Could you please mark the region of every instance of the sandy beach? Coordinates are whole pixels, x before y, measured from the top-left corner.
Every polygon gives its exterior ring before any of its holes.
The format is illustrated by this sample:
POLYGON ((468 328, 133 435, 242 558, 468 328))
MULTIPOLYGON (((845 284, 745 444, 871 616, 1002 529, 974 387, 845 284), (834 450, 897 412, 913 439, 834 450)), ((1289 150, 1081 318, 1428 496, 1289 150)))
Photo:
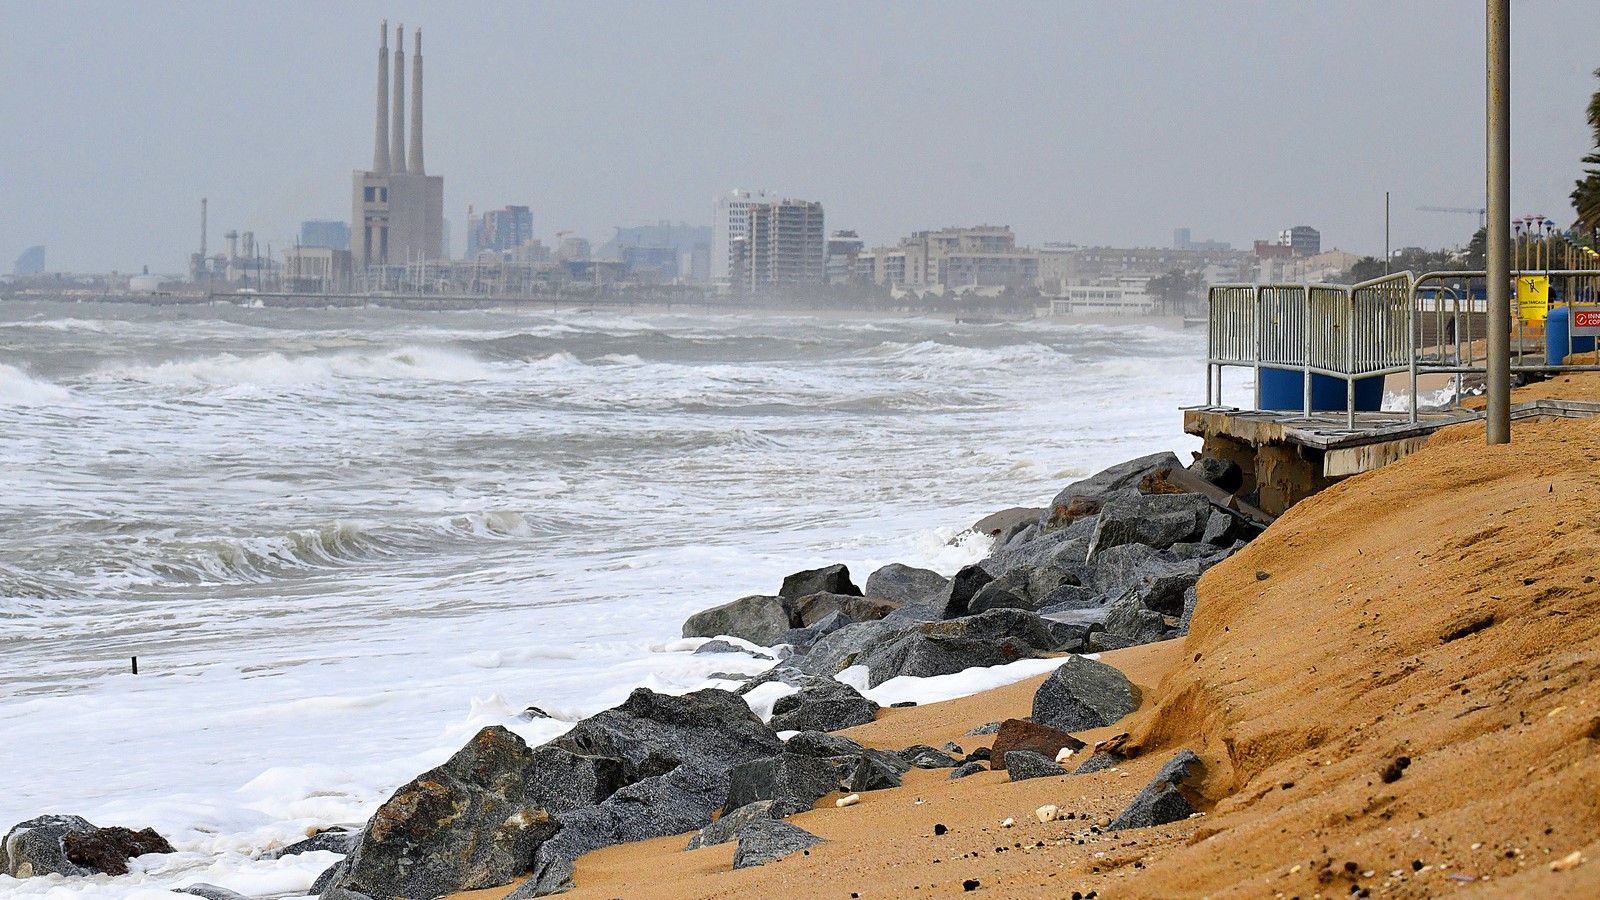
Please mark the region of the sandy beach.
MULTIPOLYGON (((1480 424, 1438 433, 1425 450, 1378 471, 1350 479, 1293 508, 1260 539, 1205 575, 1189 637, 1104 655, 1141 689, 1140 710, 1111 728, 1078 735, 1092 743, 1110 740, 1131 760, 1113 771, 1008 783, 1002 771, 947 782, 945 770, 912 771, 904 787, 865 794, 857 805, 836 809, 832 795, 792 821, 829 842, 762 867, 732 872, 732 844, 684 853, 685 835, 607 848, 581 858, 572 898, 624 898, 1001 896, 1006 897, 1431 897, 1468 889, 1485 896, 1591 897, 1600 894, 1600 811, 1592 787, 1600 777, 1600 588, 1594 573, 1600 538, 1600 419, 1519 422, 1510 446, 1485 447, 1480 424), (1203 814, 1172 825, 1107 835, 1098 833, 1166 760, 1181 749, 1194 750, 1206 764, 1197 799, 1203 814), (1053 803, 1065 818, 1042 824, 1033 811, 1053 803)), ((913 708, 884 710, 877 722, 844 732, 867 745, 889 749, 954 740, 967 750, 993 739, 966 736, 976 725, 1028 713, 1037 678, 971 697, 913 708)), ((1600 377, 1582 374, 1535 385, 1513 398, 1600 399, 1600 377)), ((463 896, 503 897, 508 888, 463 896)))

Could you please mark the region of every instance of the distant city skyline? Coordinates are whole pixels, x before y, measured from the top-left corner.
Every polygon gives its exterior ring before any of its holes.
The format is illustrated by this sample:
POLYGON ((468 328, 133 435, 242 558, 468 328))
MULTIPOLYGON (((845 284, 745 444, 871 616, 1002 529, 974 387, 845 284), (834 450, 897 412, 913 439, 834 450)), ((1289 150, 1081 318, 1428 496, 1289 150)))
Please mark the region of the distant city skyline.
MULTIPOLYGON (((527 205, 547 245, 564 231, 602 244, 617 227, 668 220, 711 225, 713 197, 743 187, 821 201, 831 228, 855 229, 870 247, 922 230, 989 223, 1011 225, 1019 243, 1169 247, 1176 228, 1242 248, 1297 224, 1319 229, 1323 246, 1365 254, 1382 252, 1384 190, 1392 192, 1393 247, 1461 245, 1478 225, 1473 215, 1418 211, 1417 206, 1482 206, 1483 5, 1449 0, 1356 5, 1156 2, 1140 6, 1010 1, 976 6, 917 3, 477 4, 463 9, 416 2, 274 5, 271 16, 243 7, 198 8, 167 0, 73 8, 0 0, 8 30, 0 108, 0 171, 5 173, 7 212, 0 220, 0 259, 44 244, 52 271, 180 272, 199 243, 199 198, 208 197, 211 247, 225 230, 251 231, 278 250, 294 244, 301 221, 345 219, 350 213, 350 177, 371 159, 373 36, 380 19, 428 30, 428 171, 446 176, 445 218, 463 228, 467 210, 527 205)), ((1600 18, 1581 0, 1522 0, 1513 4, 1513 211, 1570 221, 1568 198, 1590 135, 1582 117, 1600 61, 1600 18)))

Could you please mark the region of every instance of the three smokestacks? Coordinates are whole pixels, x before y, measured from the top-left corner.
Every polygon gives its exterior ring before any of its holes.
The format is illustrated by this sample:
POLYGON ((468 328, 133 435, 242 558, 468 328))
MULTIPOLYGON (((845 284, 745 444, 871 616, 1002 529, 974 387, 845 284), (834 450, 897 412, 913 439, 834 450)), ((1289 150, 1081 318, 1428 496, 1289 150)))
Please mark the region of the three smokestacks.
POLYGON ((380 27, 380 44, 378 66, 375 139, 372 171, 376 174, 405 173, 424 176, 423 143, 423 66, 420 28, 415 30, 412 64, 411 129, 409 136, 409 161, 406 129, 403 25, 397 25, 393 75, 392 112, 389 79, 389 62, 388 29, 386 19, 380 27))

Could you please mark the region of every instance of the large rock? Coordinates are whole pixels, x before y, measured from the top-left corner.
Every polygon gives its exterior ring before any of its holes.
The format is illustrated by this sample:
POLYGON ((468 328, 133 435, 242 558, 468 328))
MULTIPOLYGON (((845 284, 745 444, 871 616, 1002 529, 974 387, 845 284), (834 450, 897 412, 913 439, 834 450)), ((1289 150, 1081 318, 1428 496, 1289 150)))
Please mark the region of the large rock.
POLYGON ((851 792, 865 792, 893 788, 902 786, 901 777, 911 766, 896 754, 882 751, 869 750, 857 758, 847 786, 851 792))
POLYGON ((1013 718, 1002 722, 991 748, 992 760, 999 763, 994 768, 1005 769, 1008 752, 1024 750, 1034 752, 1052 761, 1061 749, 1070 748, 1075 752, 1085 746, 1084 742, 1061 730, 1037 723, 1013 718))
POLYGON ((916 623, 882 621, 857 623, 842 627, 819 639, 799 664, 799 669, 806 674, 832 676, 857 663, 871 648, 890 640, 912 627, 916 623))
POLYGON ((996 608, 1011 608, 1036 611, 1042 607, 1055 590, 1067 586, 1077 586, 1081 584, 1079 573, 1073 569, 1050 565, 1017 566, 982 587, 971 599, 968 605, 970 613, 977 613, 996 608))
POLYGON ((958 765, 959 761, 944 751, 925 745, 918 744, 897 751, 897 755, 912 767, 924 769, 952 768, 958 765))
POLYGON ((0 846, 0 873, 17 878, 54 874, 77 876, 91 874, 88 870, 77 865, 68 858, 64 842, 68 834, 87 834, 98 830, 97 826, 78 816, 68 815, 44 815, 19 823, 10 829, 0 846))
POLYGON ((787 644, 794 648, 796 652, 808 652, 822 638, 848 625, 853 624, 853 620, 841 612, 836 611, 805 627, 789 629, 775 639, 775 644, 787 644))
POLYGON ((789 597, 754 595, 696 613, 687 619, 682 628, 683 637, 714 637, 726 635, 740 638, 762 646, 772 646, 784 632, 801 624, 795 614, 789 597))
POLYGON ((879 708, 878 704, 864 697, 852 687, 830 678, 819 678, 799 692, 781 697, 775 702, 769 725, 776 731, 835 731, 874 721, 879 708))
POLYGON ((259 858, 266 860, 273 860, 288 856, 297 855, 309 852, 327 851, 347 855, 353 851, 360 840, 361 835, 359 831, 341 828, 322 831, 304 839, 280 848, 263 852, 259 858))
POLYGON ((1230 494, 1239 491, 1243 485, 1243 472, 1235 461, 1214 457, 1203 457, 1198 458, 1187 467, 1188 472, 1230 494))
POLYGON ((1207 498, 1194 494, 1160 494, 1146 496, 1140 495, 1108 502, 1100 512, 1087 556, 1088 563, 1092 566, 1100 554, 1112 547, 1137 543, 1161 550, 1181 541, 1198 540, 1204 533, 1213 510, 1207 498))
POLYGON ((681 696, 662 694, 639 687, 619 706, 583 720, 549 744, 578 755, 620 760, 626 784, 669 772, 682 764, 710 773, 725 772, 737 764, 778 754, 783 746, 774 731, 760 720, 741 697, 727 691, 705 689, 681 696))
POLYGON ((1106 830, 1110 832, 1161 825, 1185 819, 1197 811, 1182 789, 1186 782, 1191 782, 1203 775, 1203 764, 1192 751, 1183 750, 1161 768, 1153 779, 1111 823, 1106 830))
POLYGON ((822 843, 824 839, 789 823, 770 819, 753 821, 739 833, 739 841, 735 853, 733 867, 739 869, 761 865, 822 843))
POLYGON ((1117 668, 1079 656, 1070 656, 1037 688, 1032 705, 1032 719, 1034 723, 1064 732, 1079 731, 1111 725, 1136 709, 1138 704, 1137 690, 1117 668))
POLYGON ((1141 600, 1137 589, 1131 589, 1108 605, 1104 625, 1107 634, 1126 638, 1131 646, 1163 640, 1167 635, 1166 619, 1161 614, 1146 608, 1141 600))
POLYGON ((1103 595, 1118 595, 1142 583, 1147 576, 1176 568, 1175 564, 1164 560, 1159 552, 1148 546, 1136 543, 1115 546, 1104 551, 1096 558, 1086 585, 1103 595))
POLYGON ((1070 484, 1056 495, 1046 516, 1048 521, 1065 512, 1076 497, 1090 502, 1097 501, 1103 503, 1110 500, 1137 494, 1139 483, 1145 476, 1158 469, 1183 469, 1181 461, 1172 452, 1161 452, 1114 465, 1086 479, 1070 484))
POLYGON ((551 812, 555 813, 597 804, 605 800, 626 783, 624 762, 617 758, 579 755, 559 746, 546 744, 532 749, 524 773, 524 787, 528 800, 551 812))
POLYGON ((773 815, 781 817, 812 809, 817 800, 841 788, 840 764, 831 757, 804 756, 791 753, 784 753, 771 757, 740 764, 729 772, 730 785, 724 807, 725 814, 752 803, 765 800, 773 801, 773 815))
POLYGON ((559 813, 560 832, 539 846, 531 865, 532 876, 508 896, 507 900, 522 900, 572 890, 574 862, 583 854, 607 846, 693 831, 710 823, 716 805, 709 800, 726 780, 725 773, 709 773, 683 765, 664 775, 650 777, 620 789, 602 804, 559 813))
POLYGON ((693 836, 685 847, 686 851, 722 844, 737 839, 741 831, 754 821, 774 818, 775 801, 769 800, 760 800, 746 805, 723 815, 701 829, 693 836))
POLYGON ((1044 511, 1037 508, 1012 507, 986 516, 973 525, 970 531, 992 538, 996 547, 1003 546, 1022 531, 1037 524, 1044 511))
POLYGON ((111 875, 128 874, 127 860, 147 854, 176 852, 167 840, 150 828, 137 831, 119 826, 112 826, 88 832, 70 831, 63 836, 63 845, 68 859, 82 868, 111 875))
POLYGON ((915 626, 899 634, 891 636, 865 651, 854 661, 869 668, 868 684, 873 687, 899 675, 923 677, 956 673, 975 666, 1001 665, 1049 651, 1069 651, 1081 649, 1087 637, 1087 627, 1050 621, 1027 611, 1011 609, 994 609, 975 615, 915 626))
POLYGON ((499 726, 486 727, 445 763, 398 789, 369 820, 358 844, 328 888, 357 892, 378 900, 401 897, 422 899, 507 884, 526 871, 538 846, 558 830, 551 814, 528 798, 525 777, 533 755, 521 738, 499 726))
POLYGON ((1057 764, 1050 758, 1030 750, 1015 750, 1007 753, 1002 762, 1002 766, 1008 773, 1009 781, 1014 782, 1043 777, 1051 777, 1067 775, 1067 770, 1057 764))
POLYGON ((819 592, 801 597, 792 602, 800 628, 819 623, 832 614, 841 613, 850 620, 858 622, 880 620, 900 607, 899 602, 878 598, 864 597, 859 595, 819 592))
POLYGON ((955 618, 968 614, 970 600, 982 587, 994 579, 992 574, 979 565, 969 565, 960 569, 952 579, 942 615, 943 618, 955 618))
POLYGON ((1052 531, 1022 533, 1009 544, 995 550, 978 564, 987 572, 998 577, 1020 567, 1050 567, 1078 570, 1084 566, 1096 519, 1090 517, 1052 531))
POLYGON ((907 606, 930 606, 942 604, 948 595, 951 580, 931 570, 913 567, 897 563, 892 563, 876 570, 868 577, 864 591, 866 596, 891 600, 907 606))
POLYGON ((826 593, 862 596, 862 591, 850 579, 848 568, 842 564, 835 564, 827 567, 793 573, 785 578, 779 592, 780 597, 797 599, 811 594, 826 593))

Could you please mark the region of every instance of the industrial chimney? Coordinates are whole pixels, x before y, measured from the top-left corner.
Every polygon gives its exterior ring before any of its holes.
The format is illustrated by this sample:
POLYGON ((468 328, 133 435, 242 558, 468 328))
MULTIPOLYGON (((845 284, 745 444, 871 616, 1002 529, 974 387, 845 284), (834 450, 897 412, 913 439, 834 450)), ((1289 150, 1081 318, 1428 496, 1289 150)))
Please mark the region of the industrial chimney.
POLYGON ((376 129, 372 171, 377 174, 387 174, 391 168, 388 139, 389 124, 388 117, 388 67, 387 24, 385 19, 380 26, 381 43, 378 62, 376 129))
POLYGON ((408 166, 407 172, 417 175, 424 175, 423 142, 423 65, 421 50, 421 37, 420 28, 416 28, 414 38, 415 42, 412 63, 411 125, 408 166))
POLYGON ((403 25, 397 27, 397 46, 394 53, 394 84, 392 101, 390 155, 390 164, 394 172, 406 172, 405 91, 405 83, 403 41, 403 25))

